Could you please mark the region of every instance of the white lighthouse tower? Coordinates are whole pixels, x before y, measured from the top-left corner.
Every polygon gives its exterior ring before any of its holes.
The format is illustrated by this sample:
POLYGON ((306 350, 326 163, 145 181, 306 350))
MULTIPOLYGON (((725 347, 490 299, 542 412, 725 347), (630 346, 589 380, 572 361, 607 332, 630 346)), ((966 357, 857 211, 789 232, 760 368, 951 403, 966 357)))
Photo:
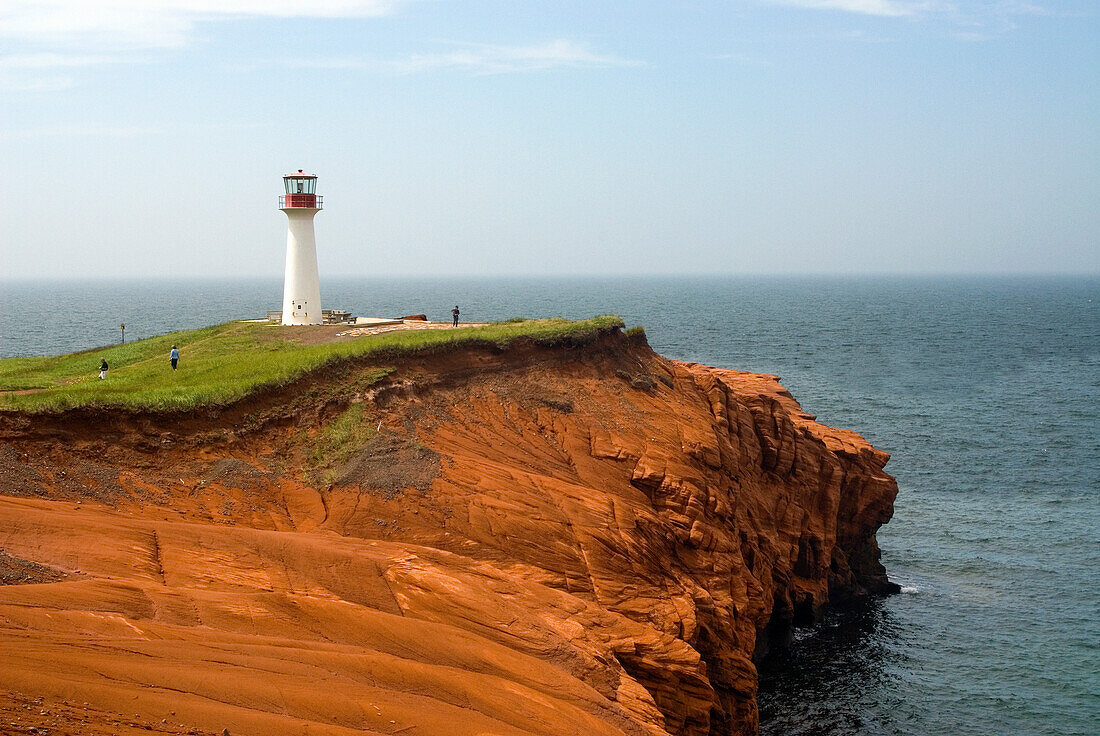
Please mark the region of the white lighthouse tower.
POLYGON ((316 194, 316 176, 304 173, 300 168, 297 173, 284 176, 285 194, 279 197, 279 207, 288 216, 288 224, 282 320, 282 325, 318 325, 323 323, 321 304, 314 227, 314 217, 322 208, 322 197, 316 194))

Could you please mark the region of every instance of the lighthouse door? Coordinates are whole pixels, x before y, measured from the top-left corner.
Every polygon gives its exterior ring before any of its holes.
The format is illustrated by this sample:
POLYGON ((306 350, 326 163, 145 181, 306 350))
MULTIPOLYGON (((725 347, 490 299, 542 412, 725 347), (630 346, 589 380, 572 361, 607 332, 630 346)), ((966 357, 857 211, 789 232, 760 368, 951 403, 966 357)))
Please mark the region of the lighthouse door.
POLYGON ((294 310, 292 315, 296 318, 304 318, 308 313, 306 307, 307 303, 304 301, 299 301, 295 300, 293 303, 294 310))

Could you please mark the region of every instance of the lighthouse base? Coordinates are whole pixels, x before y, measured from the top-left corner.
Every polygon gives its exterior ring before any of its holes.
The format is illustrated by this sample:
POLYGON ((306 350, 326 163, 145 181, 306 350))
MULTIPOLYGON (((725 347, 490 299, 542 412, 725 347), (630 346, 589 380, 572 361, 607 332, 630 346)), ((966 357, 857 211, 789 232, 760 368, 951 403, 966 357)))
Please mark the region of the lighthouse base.
MULTIPOLYGON (((356 324, 358 320, 364 318, 357 318, 346 310, 334 310, 324 309, 322 312, 322 324, 327 325, 339 325, 356 324)), ((266 321, 275 322, 282 324, 288 324, 282 319, 283 312, 280 310, 268 310, 266 314, 266 321)))
POLYGON ((318 209, 284 207, 283 211, 288 218, 287 244, 283 304, 281 319, 282 325, 319 325, 323 323, 323 314, 321 306, 314 228, 314 218, 318 209))

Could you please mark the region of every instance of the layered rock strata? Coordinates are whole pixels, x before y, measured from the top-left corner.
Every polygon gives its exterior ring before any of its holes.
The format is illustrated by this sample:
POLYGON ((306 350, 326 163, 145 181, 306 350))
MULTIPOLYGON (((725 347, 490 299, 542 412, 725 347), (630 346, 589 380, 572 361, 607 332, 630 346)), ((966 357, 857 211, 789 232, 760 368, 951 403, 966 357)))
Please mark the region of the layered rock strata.
POLYGON ((405 360, 381 384, 355 380, 378 367, 354 363, 223 410, 183 416, 80 412, 48 417, 0 416, 0 568, 0 679, 0 722, 51 728, 51 733, 137 733, 328 734, 714 736, 757 732, 755 656, 831 602, 889 589, 874 534, 890 518, 897 485, 883 469, 888 457, 853 432, 825 427, 803 411, 775 377, 669 361, 616 329, 587 344, 465 351, 405 360))

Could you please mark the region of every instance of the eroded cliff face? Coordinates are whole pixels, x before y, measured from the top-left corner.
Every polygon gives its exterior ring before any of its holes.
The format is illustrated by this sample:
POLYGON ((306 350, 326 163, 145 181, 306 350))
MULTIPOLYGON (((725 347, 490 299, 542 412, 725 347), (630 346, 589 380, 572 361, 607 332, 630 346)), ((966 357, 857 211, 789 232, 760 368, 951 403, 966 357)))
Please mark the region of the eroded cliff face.
POLYGON ((586 345, 461 352, 405 361, 382 383, 359 389, 356 377, 375 368, 354 364, 221 412, 177 417, 69 413, 56 418, 0 418, 0 580, 0 680, 0 721, 51 727, 54 734, 135 732, 265 734, 572 734, 714 736, 757 732, 755 655, 828 602, 889 589, 873 534, 890 517, 897 485, 882 469, 889 457, 852 432, 824 427, 803 411, 775 377, 669 361, 615 330, 586 345))

